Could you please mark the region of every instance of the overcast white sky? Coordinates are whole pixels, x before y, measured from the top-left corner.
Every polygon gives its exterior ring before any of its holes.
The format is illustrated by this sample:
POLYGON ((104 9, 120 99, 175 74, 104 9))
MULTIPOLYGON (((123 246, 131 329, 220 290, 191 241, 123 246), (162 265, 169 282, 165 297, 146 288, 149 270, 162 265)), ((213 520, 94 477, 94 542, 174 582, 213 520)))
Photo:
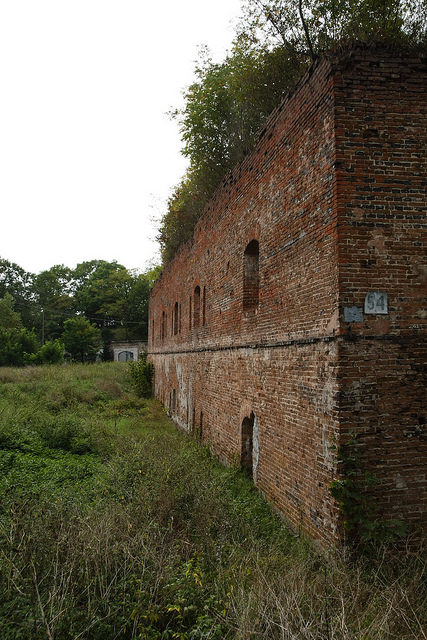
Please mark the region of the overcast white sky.
POLYGON ((163 212, 165 200, 185 170, 185 161, 180 155, 180 142, 177 124, 168 119, 166 112, 181 103, 181 90, 191 82, 198 45, 208 43, 216 60, 222 58, 233 37, 232 21, 239 16, 240 0, 164 0, 158 3, 139 0, 0 0, 0 256, 36 273, 57 264, 73 266, 82 261, 93 259, 116 260, 129 268, 145 268, 149 260, 156 259, 155 226, 152 220, 163 212))

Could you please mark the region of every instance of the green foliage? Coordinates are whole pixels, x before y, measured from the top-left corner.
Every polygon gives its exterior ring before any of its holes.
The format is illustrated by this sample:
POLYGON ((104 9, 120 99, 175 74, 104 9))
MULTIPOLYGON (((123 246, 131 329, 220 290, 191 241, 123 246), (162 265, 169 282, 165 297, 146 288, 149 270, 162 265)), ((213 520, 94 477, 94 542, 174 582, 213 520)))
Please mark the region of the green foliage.
MULTIPOLYGON (((115 262, 97 261, 98 264, 94 268, 90 270, 89 274, 78 283, 75 289, 75 297, 79 308, 83 310, 89 316, 102 316, 107 322, 111 318, 123 317, 124 308, 131 285, 132 279, 131 275, 124 266, 115 262)), ((80 270, 84 267, 85 263, 81 263, 80 270)))
POLYGON ((64 327, 63 340, 65 348, 70 354, 73 360, 82 362, 86 361, 90 362, 94 362, 101 343, 101 337, 99 329, 83 317, 75 317, 64 322, 64 327))
POLYGON ((64 354, 65 348, 63 343, 59 340, 55 340, 51 341, 47 341, 36 353, 26 355, 25 362, 28 364, 34 364, 38 365, 47 364, 53 364, 62 363, 64 360, 64 354))
POLYGON ((184 92, 185 105, 183 109, 173 111, 171 115, 179 120, 182 142, 182 152, 189 160, 189 169, 173 191, 160 225, 158 238, 161 245, 163 263, 170 261, 182 244, 191 239, 196 221, 226 174, 253 146, 260 128, 269 114, 300 77, 312 60, 325 51, 354 42, 371 43, 381 41, 400 46, 422 45, 426 40, 426 0, 314 0, 308 4, 295 0, 244 0, 243 13, 231 50, 222 63, 213 63, 206 48, 202 49, 195 70, 196 80, 184 92))
POLYGON ((150 290, 150 276, 146 274, 139 274, 134 276, 128 292, 124 320, 124 326, 121 330, 121 336, 117 329, 115 335, 116 339, 146 339, 148 335, 148 309, 150 290))
POLYGON ((182 153, 190 159, 190 167, 168 202, 168 210, 162 220, 159 236, 164 263, 169 261, 181 244, 191 238, 195 223, 203 209, 224 176, 253 147, 259 128, 287 90, 293 85, 300 72, 300 65, 304 61, 295 56, 291 59, 282 46, 272 50, 251 47, 250 43, 242 37, 234 45, 232 51, 220 65, 212 62, 207 49, 202 49, 196 69, 196 80, 185 92, 185 107, 171 114, 179 121, 183 145, 182 153))
POLYGON ((262 640, 279 640, 285 636, 299 638, 303 629, 305 640, 363 638, 410 640, 421 636, 426 619, 423 558, 415 553, 382 554, 348 563, 332 553, 320 557, 307 542, 290 534, 245 475, 235 468, 223 468, 208 450, 176 431, 157 401, 139 399, 132 394, 126 368, 121 363, 103 363, 95 366, 79 365, 0 369, 0 624, 2 640, 67 640, 71 638, 133 640, 258 638, 262 640))
POLYGON ((40 348, 37 337, 34 332, 23 329, 20 314, 13 310, 13 299, 11 295, 6 293, 4 298, 0 302, 0 366, 21 366, 24 364, 50 364, 62 362, 64 358, 64 346, 59 340, 49 341, 40 348))
POLYGON ((132 277, 125 267, 115 262, 108 262, 101 260, 79 264, 76 270, 76 282, 74 294, 77 306, 87 316, 92 319, 101 332, 103 347, 103 360, 111 359, 110 346, 113 336, 113 330, 117 319, 119 323, 124 320, 128 306, 128 297, 132 282, 132 277))
POLYGON ((150 267, 149 267, 144 274, 143 274, 148 283, 149 289, 151 289, 159 277, 161 273, 162 269, 161 265, 155 265, 150 267))
POLYGON ((227 170, 231 169, 252 147, 261 125, 284 94, 294 83, 300 72, 296 59, 290 60, 282 46, 273 50, 253 48, 245 38, 235 41, 232 51, 220 65, 213 63, 206 49, 202 49, 196 70, 196 80, 185 92, 185 107, 179 114, 179 118, 183 143, 183 154, 189 158, 192 171, 200 171, 206 176, 211 175, 207 185, 210 191, 227 170))
POLYGON ((34 332, 23 329, 5 329, 0 327, 0 366, 20 366, 24 365, 28 356, 36 353, 39 347, 39 342, 34 332))
POLYGON ((135 392, 139 396, 149 398, 152 394, 152 387, 154 372, 154 367, 152 363, 147 362, 147 357, 145 353, 141 353, 138 361, 130 362, 128 366, 129 376, 135 392))
POLYGON ((53 304, 58 299, 70 295, 72 290, 73 271, 64 265, 55 265, 48 270, 43 271, 34 277, 33 284, 34 291, 37 299, 38 304, 42 307, 53 304))
POLYGON ((148 301, 150 288, 158 274, 158 267, 151 267, 144 273, 128 269, 114 261, 94 260, 78 264, 74 270, 62 265, 56 265, 36 275, 28 273, 15 264, 0 258, 0 297, 4 297, 6 301, 0 301, 0 328, 26 328, 50 341, 62 338, 65 320, 78 316, 84 316, 101 330, 105 359, 111 357, 110 346, 111 340, 146 340, 148 333, 148 301), (12 296, 14 309, 7 296, 12 296), (22 320, 20 325, 19 314, 22 320))
POLYGON ((30 359, 34 358, 39 346, 38 340, 34 333, 22 328, 21 315, 14 310, 14 302, 12 296, 6 291, 4 298, 0 300, 0 366, 21 366, 30 359))
POLYGON ((69 268, 63 265, 55 265, 48 270, 43 271, 34 277, 32 285, 33 296, 38 309, 43 309, 44 317, 44 335, 49 339, 59 338, 62 334, 64 320, 74 314, 76 310, 76 306, 75 301, 72 295, 73 277, 73 271, 69 268))
POLYGON ((383 520, 378 514, 378 510, 369 489, 375 486, 378 482, 378 478, 370 472, 364 469, 362 446, 356 438, 351 438, 338 449, 338 459, 341 469, 340 478, 333 481, 330 486, 330 491, 332 495, 338 502, 344 518, 344 527, 355 541, 365 543, 382 543, 386 541, 391 541, 403 536, 407 533, 407 526, 400 520, 383 520))
POLYGON ((334 0, 312 0, 308 3, 295 0, 245 0, 243 7, 243 15, 238 32, 251 38, 255 42, 262 42, 269 47, 284 46, 290 51, 297 51, 311 58, 338 45, 350 41, 369 43, 383 41, 405 46, 425 42, 426 32, 426 0, 334 0))
POLYGON ((78 264, 72 275, 73 298, 76 308, 94 322, 102 332, 105 353, 109 351, 109 346, 112 339, 125 340, 146 339, 148 332, 148 301, 151 285, 152 273, 151 269, 142 274, 129 270, 116 262, 108 262, 99 260, 78 264))
POLYGON ((18 312, 14 311, 14 304, 12 296, 6 291, 4 298, 0 300, 0 327, 6 329, 22 329, 22 323, 20 315, 18 312))
POLYGON ((192 237, 194 227, 199 216, 210 195, 211 191, 205 191, 198 185, 195 177, 187 175, 175 189, 168 202, 168 206, 167 211, 163 217, 157 238, 160 244, 163 262, 165 264, 171 260, 180 246, 192 237))
POLYGON ((27 272, 18 265, 0 257, 0 298, 4 298, 7 292, 11 295, 14 301, 15 306, 21 317, 24 327, 28 329, 32 329, 34 325, 36 313, 32 292, 32 283, 34 275, 27 272))

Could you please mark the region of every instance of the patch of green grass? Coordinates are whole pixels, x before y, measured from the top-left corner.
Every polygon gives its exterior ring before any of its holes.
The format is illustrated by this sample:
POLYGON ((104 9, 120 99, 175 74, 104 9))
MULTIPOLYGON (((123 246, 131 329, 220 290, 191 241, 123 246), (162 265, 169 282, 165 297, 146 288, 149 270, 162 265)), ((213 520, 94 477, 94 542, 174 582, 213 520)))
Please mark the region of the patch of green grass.
POLYGON ((234 467, 224 468, 206 448, 177 431, 158 402, 133 395, 125 365, 113 364, 0 369, 0 627, 2 640, 153 639, 200 640, 204 639, 405 640, 421 637, 425 616, 424 564, 421 555, 412 553, 355 560, 350 565, 339 554, 321 555, 306 541, 293 536, 257 492, 247 476, 234 467))

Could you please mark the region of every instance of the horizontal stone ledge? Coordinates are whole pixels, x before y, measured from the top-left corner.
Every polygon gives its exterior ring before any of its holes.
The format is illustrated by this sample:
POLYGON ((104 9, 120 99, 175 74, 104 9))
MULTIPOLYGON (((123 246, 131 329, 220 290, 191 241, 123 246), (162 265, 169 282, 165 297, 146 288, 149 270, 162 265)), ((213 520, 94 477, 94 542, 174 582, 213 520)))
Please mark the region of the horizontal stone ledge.
POLYGON ((171 349, 159 351, 147 351, 148 355, 167 355, 195 353, 226 351, 251 349, 252 350, 270 349, 283 347, 312 345, 318 343, 326 343, 338 341, 345 342, 350 342, 363 340, 367 342, 372 341, 386 341, 396 343, 404 343, 410 341, 413 336, 403 335, 358 335, 353 333, 350 335, 345 334, 339 335, 312 337, 272 342, 251 343, 224 345, 213 345, 201 347, 195 347, 191 349, 171 349))

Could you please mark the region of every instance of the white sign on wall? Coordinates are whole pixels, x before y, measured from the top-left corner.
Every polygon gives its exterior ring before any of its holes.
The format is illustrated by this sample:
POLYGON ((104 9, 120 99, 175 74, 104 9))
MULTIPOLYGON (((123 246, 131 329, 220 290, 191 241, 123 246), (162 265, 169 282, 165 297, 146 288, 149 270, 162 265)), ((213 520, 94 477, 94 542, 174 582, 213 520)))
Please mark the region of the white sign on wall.
POLYGON ((364 310, 365 314, 388 314, 388 302, 387 293, 379 291, 374 291, 366 293, 365 299, 364 310))

